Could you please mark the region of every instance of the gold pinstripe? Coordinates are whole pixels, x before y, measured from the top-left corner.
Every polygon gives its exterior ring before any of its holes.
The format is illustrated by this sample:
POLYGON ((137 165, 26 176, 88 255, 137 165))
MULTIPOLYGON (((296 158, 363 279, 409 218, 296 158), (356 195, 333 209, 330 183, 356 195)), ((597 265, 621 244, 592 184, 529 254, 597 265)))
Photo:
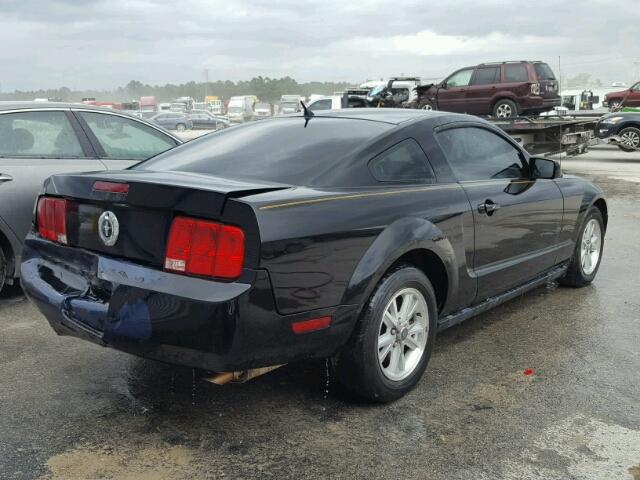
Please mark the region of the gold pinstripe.
POLYGON ((417 188, 376 192, 367 192, 351 194, 322 197, 276 204, 267 205, 259 208, 261 210, 265 210, 288 207, 302 205, 313 204, 341 200, 351 200, 370 197, 394 195, 406 193, 412 193, 430 190, 444 189, 458 187, 458 184, 448 184, 446 185, 433 185, 417 188))

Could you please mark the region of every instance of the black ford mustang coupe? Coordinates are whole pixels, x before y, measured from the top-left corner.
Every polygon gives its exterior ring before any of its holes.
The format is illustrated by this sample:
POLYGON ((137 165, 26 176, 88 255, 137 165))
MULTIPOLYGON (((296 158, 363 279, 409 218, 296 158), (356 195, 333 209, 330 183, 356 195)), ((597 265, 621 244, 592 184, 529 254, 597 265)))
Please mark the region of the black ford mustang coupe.
POLYGON ((26 240, 21 272, 24 289, 60 335, 72 335, 148 358, 220 372, 237 372, 312 357, 330 357, 341 382, 355 393, 376 401, 390 401, 403 395, 419 381, 428 362, 437 332, 554 279, 571 286, 589 285, 599 269, 607 220, 607 207, 601 189, 582 179, 562 174, 556 161, 531 157, 500 130, 479 118, 442 112, 383 109, 353 110, 281 117, 224 130, 186 144, 125 171, 53 176, 47 181, 37 203, 33 229, 26 240))

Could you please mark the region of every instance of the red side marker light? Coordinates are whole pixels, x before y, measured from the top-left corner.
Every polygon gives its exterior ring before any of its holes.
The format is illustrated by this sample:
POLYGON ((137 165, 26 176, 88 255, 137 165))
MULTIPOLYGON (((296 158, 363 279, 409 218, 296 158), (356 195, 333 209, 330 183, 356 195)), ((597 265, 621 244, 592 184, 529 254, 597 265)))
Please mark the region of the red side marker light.
POLYGON ((301 321, 296 322, 292 323, 292 329, 295 334, 302 334, 325 329, 330 326, 332 321, 332 317, 328 316, 313 319, 301 321))
POLYGON ((95 181, 93 185, 93 190, 96 191, 110 193, 127 194, 129 191, 129 184, 125 183, 121 183, 104 181, 95 181))
POLYGON ((530 376, 534 374, 534 373, 533 369, 529 368, 525 368, 523 372, 523 375, 528 376, 530 376))

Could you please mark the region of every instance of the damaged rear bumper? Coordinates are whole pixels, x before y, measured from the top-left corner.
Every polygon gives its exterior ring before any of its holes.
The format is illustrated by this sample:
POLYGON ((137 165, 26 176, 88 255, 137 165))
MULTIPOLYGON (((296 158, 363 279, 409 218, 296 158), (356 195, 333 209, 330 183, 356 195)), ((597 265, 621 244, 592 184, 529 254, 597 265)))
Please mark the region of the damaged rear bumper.
POLYGON ((21 272, 23 290, 30 299, 46 317, 54 330, 61 335, 69 335, 144 357, 181 365, 222 372, 255 368, 285 363, 301 358, 331 356, 345 343, 352 329, 355 306, 340 306, 292 315, 277 314, 269 274, 263 270, 245 270, 237 282, 226 283, 174 274, 83 250, 63 246, 29 235, 25 242, 21 272), (328 329, 295 336, 290 325, 294 322, 321 316, 330 316, 334 319, 328 329))

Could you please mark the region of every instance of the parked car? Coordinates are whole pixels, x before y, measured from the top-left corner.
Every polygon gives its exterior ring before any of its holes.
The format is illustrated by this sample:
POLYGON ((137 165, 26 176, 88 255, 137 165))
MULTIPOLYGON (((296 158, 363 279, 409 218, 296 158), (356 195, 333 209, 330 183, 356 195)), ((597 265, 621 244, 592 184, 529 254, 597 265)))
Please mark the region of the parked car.
POLYGON ((598 122, 595 129, 596 136, 614 143, 622 150, 628 152, 640 151, 640 112, 615 112, 603 116, 598 122))
POLYGON ((603 106, 608 107, 612 111, 616 111, 623 107, 640 107, 640 81, 629 88, 621 91, 611 92, 606 94, 604 99, 603 106))
POLYGON ((608 212, 602 191, 587 180, 562 174, 557 161, 532 157, 500 129, 477 117, 439 112, 385 109, 350 109, 325 115, 283 116, 224 131, 181 146, 123 172, 55 175, 47 181, 38 204, 33 230, 27 237, 21 277, 26 293, 48 319, 55 331, 149 358, 225 373, 278 365, 307 357, 332 358, 337 380, 357 394, 375 401, 392 401, 409 391, 421 378, 432 351, 437 332, 555 279, 575 287, 591 284, 599 268, 608 212))
POLYGON ((120 170, 172 148, 181 143, 179 139, 144 121, 114 110, 76 104, 24 102, 1 102, 0 107, 0 289, 18 277, 23 241, 30 227, 35 200, 46 178, 53 174, 82 171, 96 171, 108 169, 120 170))
POLYGON ((206 110, 192 110, 190 113, 190 117, 193 125, 192 129, 205 129, 218 130, 229 127, 231 123, 227 119, 215 116, 206 110))
POLYGON ((273 116, 273 104, 265 102, 260 102, 255 105, 254 112, 255 118, 258 119, 267 118, 273 116))
POLYGON ((441 83, 417 87, 419 97, 411 106, 427 110, 441 110, 479 115, 492 115, 498 118, 508 118, 528 114, 535 114, 551 110, 561 105, 561 99, 558 93, 558 82, 548 64, 542 62, 519 61, 515 62, 487 63, 461 69, 451 74, 441 83))
POLYGON ((163 111, 151 117, 150 121, 168 130, 175 130, 179 132, 182 132, 193 128, 193 121, 190 115, 183 112, 167 111, 163 111))

